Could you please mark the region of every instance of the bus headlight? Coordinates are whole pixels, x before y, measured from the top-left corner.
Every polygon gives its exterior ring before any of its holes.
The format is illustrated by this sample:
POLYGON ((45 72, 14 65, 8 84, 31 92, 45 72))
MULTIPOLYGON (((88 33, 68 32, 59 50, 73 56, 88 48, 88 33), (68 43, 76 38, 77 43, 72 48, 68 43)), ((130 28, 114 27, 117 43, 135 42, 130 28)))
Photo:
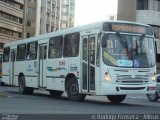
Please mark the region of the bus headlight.
POLYGON ((105 72, 105 78, 107 81, 111 81, 111 78, 109 73, 107 72, 105 72))
POLYGON ((151 80, 154 81, 156 80, 156 73, 151 73, 150 76, 151 80))
POLYGON ((156 80, 156 76, 154 75, 152 75, 151 78, 151 80, 155 81, 156 80))

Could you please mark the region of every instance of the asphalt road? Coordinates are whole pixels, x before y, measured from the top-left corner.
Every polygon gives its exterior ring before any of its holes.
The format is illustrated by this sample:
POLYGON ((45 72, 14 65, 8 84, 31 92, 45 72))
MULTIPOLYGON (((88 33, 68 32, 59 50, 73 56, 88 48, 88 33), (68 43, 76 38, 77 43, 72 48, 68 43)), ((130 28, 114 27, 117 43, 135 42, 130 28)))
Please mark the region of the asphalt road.
MULTIPOLYGON (((80 102, 69 101, 65 93, 61 97, 57 98, 50 96, 48 92, 40 91, 36 90, 33 95, 23 95, 18 92, 18 88, 16 87, 1 87, 0 85, 0 114, 8 113, 17 114, 155 114, 160 113, 160 101, 156 102, 149 102, 146 96, 141 96, 133 95, 127 96, 127 97, 122 103, 118 104, 111 104, 105 96, 87 96, 85 100, 86 101, 80 102)), ((159 118, 157 119, 160 119, 160 115, 159 118)))

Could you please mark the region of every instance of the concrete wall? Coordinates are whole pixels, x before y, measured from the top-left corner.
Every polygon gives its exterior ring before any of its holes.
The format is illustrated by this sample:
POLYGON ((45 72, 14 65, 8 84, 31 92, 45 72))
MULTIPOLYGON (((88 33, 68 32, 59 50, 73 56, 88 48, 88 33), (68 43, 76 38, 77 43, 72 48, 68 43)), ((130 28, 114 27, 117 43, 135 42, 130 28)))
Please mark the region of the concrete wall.
POLYGON ((136 0, 118 0, 118 7, 117 16, 117 20, 123 20, 132 21, 136 21, 136 0))

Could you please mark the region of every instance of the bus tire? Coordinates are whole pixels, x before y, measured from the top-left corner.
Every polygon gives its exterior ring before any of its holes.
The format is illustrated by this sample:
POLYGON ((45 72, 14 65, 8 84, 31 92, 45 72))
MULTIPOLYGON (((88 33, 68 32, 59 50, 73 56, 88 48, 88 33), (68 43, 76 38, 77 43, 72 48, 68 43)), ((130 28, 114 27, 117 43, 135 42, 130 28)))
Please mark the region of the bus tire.
POLYGON ((109 100, 110 101, 113 103, 121 103, 126 97, 126 95, 107 95, 107 97, 109 100))
POLYGON ((67 84, 67 93, 69 100, 74 101, 83 101, 85 99, 86 95, 84 94, 80 94, 79 92, 79 88, 77 79, 74 77, 70 79, 67 84))
POLYGON ((51 96, 61 96, 63 93, 63 91, 51 90, 49 90, 51 96))
POLYGON ((3 86, 4 86, 4 82, 0 82, 0 85, 3 86))
POLYGON ((25 81, 25 77, 22 75, 20 75, 18 81, 19 85, 19 89, 20 93, 25 94, 32 94, 34 89, 35 88, 27 87, 26 86, 25 81))
POLYGON ((155 94, 147 94, 148 100, 151 102, 156 102, 158 99, 158 93, 156 91, 155 94))

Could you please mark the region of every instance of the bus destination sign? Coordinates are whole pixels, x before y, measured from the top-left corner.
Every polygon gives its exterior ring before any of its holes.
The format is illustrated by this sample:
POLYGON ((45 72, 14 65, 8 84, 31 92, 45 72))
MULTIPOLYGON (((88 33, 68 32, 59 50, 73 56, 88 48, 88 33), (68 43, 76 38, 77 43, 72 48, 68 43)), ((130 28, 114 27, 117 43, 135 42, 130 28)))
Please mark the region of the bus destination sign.
POLYGON ((112 30, 115 31, 120 31, 125 32, 136 33, 145 34, 145 27, 141 26, 130 25, 120 24, 112 24, 112 30))
POLYGON ((138 34, 153 35, 153 31, 151 27, 150 26, 146 26, 137 24, 127 23, 106 23, 106 21, 103 25, 103 30, 105 31, 109 31, 122 32, 131 33, 138 34))

